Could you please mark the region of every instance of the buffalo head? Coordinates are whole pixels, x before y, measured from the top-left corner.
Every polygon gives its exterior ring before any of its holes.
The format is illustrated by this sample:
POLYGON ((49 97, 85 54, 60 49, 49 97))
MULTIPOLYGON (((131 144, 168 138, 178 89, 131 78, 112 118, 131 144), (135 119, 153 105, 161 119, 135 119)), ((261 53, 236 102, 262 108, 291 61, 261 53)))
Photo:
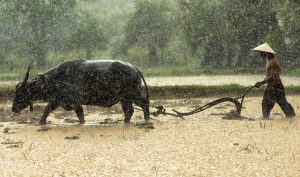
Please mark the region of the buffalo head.
POLYGON ((33 106, 29 96, 28 89, 28 80, 30 69, 30 65, 29 63, 28 68, 25 77, 23 81, 17 84, 16 89, 15 96, 12 108, 12 111, 18 113, 29 106, 30 106, 30 110, 33 111, 33 106))

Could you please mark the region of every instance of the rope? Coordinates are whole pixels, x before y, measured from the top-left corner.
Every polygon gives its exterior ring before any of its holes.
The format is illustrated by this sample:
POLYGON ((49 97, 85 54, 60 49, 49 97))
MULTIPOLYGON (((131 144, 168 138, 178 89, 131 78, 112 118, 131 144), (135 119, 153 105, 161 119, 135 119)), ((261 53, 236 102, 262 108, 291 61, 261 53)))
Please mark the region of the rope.
MULTIPOLYGON (((149 107, 155 108, 158 110, 154 112, 149 113, 152 115, 156 117, 160 115, 160 114, 164 115, 168 115, 178 117, 182 119, 184 119, 183 117, 177 114, 170 113, 166 112, 165 108, 161 105, 157 106, 154 106, 150 105, 149 107)), ((142 109, 134 107, 135 110, 143 111, 142 109)))

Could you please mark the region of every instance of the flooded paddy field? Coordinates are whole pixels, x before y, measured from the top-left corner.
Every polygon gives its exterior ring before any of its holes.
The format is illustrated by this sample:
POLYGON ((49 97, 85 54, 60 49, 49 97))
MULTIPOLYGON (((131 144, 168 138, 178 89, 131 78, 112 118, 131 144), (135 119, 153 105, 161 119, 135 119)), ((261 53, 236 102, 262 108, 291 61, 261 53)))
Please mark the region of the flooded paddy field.
MULTIPOLYGON (((27 109, 18 114, 11 114, 11 101, 1 100, 0 105, 0 170, 1 176, 248 176, 299 176, 300 172, 300 96, 287 96, 288 101, 294 106, 297 116, 292 119, 286 119, 279 107, 275 106, 272 112, 270 120, 262 120, 260 103, 262 98, 258 97, 250 97, 246 98, 242 112, 242 119, 238 120, 230 119, 229 112, 235 109, 233 105, 224 103, 194 115, 188 116, 183 119, 170 116, 163 116, 153 117, 152 124, 145 126, 141 112, 135 111, 132 120, 132 124, 127 125, 123 124, 123 114, 119 104, 109 109, 98 107, 84 107, 86 121, 86 125, 78 125, 75 113, 57 109, 48 116, 48 124, 44 126, 36 125, 45 105, 36 103, 33 114, 27 109)), ((152 100, 151 104, 156 105, 163 104, 169 113, 174 108, 181 111, 189 111, 216 98, 196 98, 194 99, 152 100)))
MULTIPOLYGON (((237 84, 243 86, 250 86, 254 85, 257 81, 261 81, 266 77, 263 75, 201 75, 199 76, 181 76, 159 77, 146 77, 147 84, 151 86, 161 86, 192 85, 214 86, 233 84, 237 84)), ((298 85, 300 85, 300 78, 298 77, 286 76, 281 76, 282 81, 285 86, 298 85)))

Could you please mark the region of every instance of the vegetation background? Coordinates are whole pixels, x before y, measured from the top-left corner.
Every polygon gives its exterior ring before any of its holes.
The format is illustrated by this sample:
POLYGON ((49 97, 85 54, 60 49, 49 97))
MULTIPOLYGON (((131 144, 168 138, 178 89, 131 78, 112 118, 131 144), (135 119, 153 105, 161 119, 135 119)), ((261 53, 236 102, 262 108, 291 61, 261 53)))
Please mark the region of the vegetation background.
POLYGON ((41 72, 63 61, 75 59, 118 59, 128 61, 138 66, 147 75, 188 75, 211 74, 255 74, 264 72, 264 62, 251 49, 261 43, 268 42, 278 54, 285 74, 300 76, 300 54, 300 0, 253 0, 249 1, 231 0, 106 0, 99 1, 95 0, 12 0, 8 1, 0 0, 0 71, 1 75, 0 80, 17 80, 21 78, 28 63, 32 62, 34 66, 34 74, 41 72))

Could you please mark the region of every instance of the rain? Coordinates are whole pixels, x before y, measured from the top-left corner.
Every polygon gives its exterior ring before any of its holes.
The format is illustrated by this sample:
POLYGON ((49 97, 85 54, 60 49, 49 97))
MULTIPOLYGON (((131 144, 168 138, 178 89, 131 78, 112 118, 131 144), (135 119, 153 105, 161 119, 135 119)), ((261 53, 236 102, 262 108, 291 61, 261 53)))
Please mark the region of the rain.
POLYGON ((0 176, 300 176, 300 123, 299 119, 300 107, 300 1, 296 0, 101 0, 0 0, 0 176))

